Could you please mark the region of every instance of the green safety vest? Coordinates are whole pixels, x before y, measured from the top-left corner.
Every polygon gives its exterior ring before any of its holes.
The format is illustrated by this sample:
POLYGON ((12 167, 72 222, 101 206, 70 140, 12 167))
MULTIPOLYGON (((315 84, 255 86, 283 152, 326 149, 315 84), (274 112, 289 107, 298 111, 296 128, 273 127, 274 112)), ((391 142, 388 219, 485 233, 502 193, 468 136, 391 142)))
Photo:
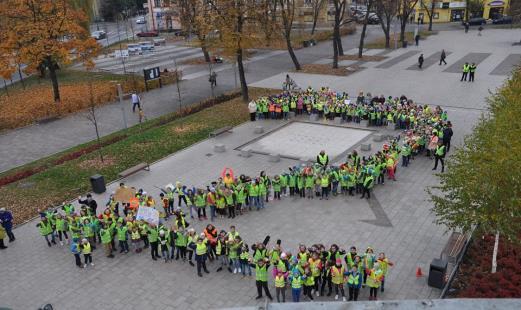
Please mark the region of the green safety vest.
POLYGON ((91 226, 87 224, 83 226, 83 234, 87 237, 93 237, 94 235, 94 234, 93 230, 91 226))
POLYGON ((101 235, 101 240, 103 244, 106 244, 111 243, 112 239, 112 235, 110 231, 110 229, 101 229, 100 233, 101 235))
POLYGON ((83 245, 83 249, 82 250, 83 254, 90 254, 92 252, 90 243, 85 244, 83 245))
POLYGON ((445 146, 443 145, 441 146, 437 146, 436 149, 435 154, 438 156, 443 156, 445 153, 445 146))
POLYGON ((158 240, 158 230, 155 228, 148 228, 148 241, 152 243, 153 242, 157 242, 158 240))
POLYGON ((179 247, 186 247, 186 246, 188 242, 188 237, 184 234, 180 232, 177 232, 176 235, 175 245, 179 247))
POLYGON ((463 65, 463 71, 464 73, 468 73, 470 69, 470 65, 463 65))
POLYGON ((196 255, 200 255, 199 256, 203 255, 207 253, 207 247, 205 243, 204 242, 200 243, 198 243, 200 242, 196 243, 196 255))
POLYGON ((475 65, 470 65, 469 68, 469 72, 474 73, 476 70, 477 66, 475 65))
POLYGON ((318 156, 319 162, 321 165, 325 165, 327 163, 328 159, 328 155, 326 154, 323 155, 323 157, 320 153, 318 156))
POLYGON ((257 263, 256 268, 256 281, 266 282, 268 281, 267 276, 267 265, 263 265, 261 268, 257 263))
POLYGON ((284 276, 280 276, 278 274, 275 278, 275 287, 280 288, 286 287, 285 286, 285 280, 284 276))
POLYGON ((348 284, 355 286, 358 286, 359 282, 359 275, 361 274, 357 273, 355 277, 351 272, 348 277, 348 284))
POLYGON ((206 205, 206 196, 203 194, 199 195, 196 195, 195 198, 195 206, 198 207, 205 207, 206 205))
POLYGON ((42 220, 39 225, 39 230, 41 235, 44 236, 51 234, 53 230, 52 227, 51 222, 48 220, 45 224, 42 220))
POLYGON ((329 178, 327 177, 322 177, 321 180, 321 187, 328 187, 329 185, 329 178))
POLYGON ((302 281, 300 276, 293 276, 292 278, 291 285, 293 289, 300 289, 302 286, 302 281))
POLYGON ((119 241, 123 241, 127 240, 127 234, 128 228, 126 226, 116 227, 117 235, 118 242, 119 241))
POLYGON ((61 232, 65 231, 65 220, 63 219, 59 219, 57 218, 55 222, 55 225, 56 231, 63 231, 61 232))

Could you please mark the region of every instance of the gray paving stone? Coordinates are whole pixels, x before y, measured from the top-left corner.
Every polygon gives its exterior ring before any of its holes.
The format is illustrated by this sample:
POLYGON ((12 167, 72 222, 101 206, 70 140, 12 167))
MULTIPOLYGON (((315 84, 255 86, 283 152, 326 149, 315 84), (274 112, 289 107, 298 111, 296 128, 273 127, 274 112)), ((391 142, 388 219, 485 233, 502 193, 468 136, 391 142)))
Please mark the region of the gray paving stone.
POLYGON ((521 54, 510 54, 497 66, 496 66, 492 72, 489 73, 492 75, 508 75, 511 73, 515 66, 519 65, 521 62, 521 54))
POLYGON ((390 68, 391 67, 415 55, 419 53, 419 51, 415 50, 409 50, 397 56, 375 66, 375 68, 384 69, 390 68))
POLYGON ((490 53, 469 53, 451 65, 446 69, 445 68, 444 72, 456 73, 460 73, 462 72, 462 68, 465 62, 468 62, 469 64, 474 63, 478 65, 488 57, 492 54, 490 53))
MULTIPOLYGON (((421 69, 420 70, 417 64, 411 66, 406 69, 409 70, 415 70, 417 71, 424 70, 435 64, 439 64, 441 53, 441 51, 439 51, 427 57, 424 56, 424 62, 421 69)), ((452 53, 449 51, 445 51, 447 57, 452 53)))

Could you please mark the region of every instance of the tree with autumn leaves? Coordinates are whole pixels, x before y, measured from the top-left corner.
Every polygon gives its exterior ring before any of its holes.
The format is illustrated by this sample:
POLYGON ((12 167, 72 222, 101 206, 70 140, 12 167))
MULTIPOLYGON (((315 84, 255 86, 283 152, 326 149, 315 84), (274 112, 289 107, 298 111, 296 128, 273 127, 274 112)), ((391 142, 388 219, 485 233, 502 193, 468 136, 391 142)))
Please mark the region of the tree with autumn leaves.
POLYGON ((98 53, 100 47, 83 26, 87 20, 85 13, 80 9, 76 9, 71 0, 2 0, 0 4, 0 77, 9 78, 22 64, 26 66, 23 71, 28 74, 48 70, 52 84, 55 103, 60 101, 60 96, 57 72, 61 65, 67 64, 73 61, 82 61, 87 68, 93 67, 92 57, 98 53))

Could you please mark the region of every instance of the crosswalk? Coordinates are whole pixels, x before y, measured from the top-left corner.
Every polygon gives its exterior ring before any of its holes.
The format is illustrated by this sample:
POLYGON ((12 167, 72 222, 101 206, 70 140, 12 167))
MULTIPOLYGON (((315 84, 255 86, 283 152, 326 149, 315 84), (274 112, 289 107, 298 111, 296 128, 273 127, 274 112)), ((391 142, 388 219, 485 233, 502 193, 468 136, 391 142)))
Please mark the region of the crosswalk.
POLYGON ((103 71, 119 74, 126 72, 134 72, 138 73, 147 68, 160 66, 160 71, 165 69, 172 70, 175 68, 175 64, 174 59, 178 63, 190 59, 204 56, 200 48, 175 45, 170 45, 168 46, 163 46, 155 47, 153 51, 146 52, 141 55, 132 55, 127 58, 119 58, 107 56, 98 57, 95 61, 96 69, 103 71))
MULTIPOLYGON (((439 63, 441 51, 423 52, 424 56, 424 62, 421 70, 418 66, 418 58, 421 52, 420 50, 405 50, 401 49, 396 51, 388 51, 380 50, 376 53, 369 50, 363 55, 382 55, 388 58, 379 62, 363 62, 354 60, 340 61, 339 65, 343 66, 358 65, 365 68, 384 69, 399 70, 422 71, 427 72, 431 70, 444 73, 460 73, 465 62, 477 64, 481 74, 505 76, 509 74, 513 68, 521 64, 521 54, 517 53, 509 54, 508 53, 476 52, 452 51, 446 50, 446 56, 447 66, 433 66, 439 63)), ((328 57, 313 62, 317 64, 332 64, 332 59, 328 57)), ((346 52, 347 55, 356 54, 357 50, 353 49, 346 52)))

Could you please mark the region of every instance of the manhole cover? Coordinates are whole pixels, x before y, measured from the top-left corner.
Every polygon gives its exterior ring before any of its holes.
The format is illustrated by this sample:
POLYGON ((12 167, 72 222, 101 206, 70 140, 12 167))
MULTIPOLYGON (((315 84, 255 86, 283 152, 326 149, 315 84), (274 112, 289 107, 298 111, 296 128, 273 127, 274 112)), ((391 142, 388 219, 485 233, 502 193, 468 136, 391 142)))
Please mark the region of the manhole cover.
POLYGON ((208 157, 210 157, 214 154, 210 153, 207 153, 206 156, 208 157))

